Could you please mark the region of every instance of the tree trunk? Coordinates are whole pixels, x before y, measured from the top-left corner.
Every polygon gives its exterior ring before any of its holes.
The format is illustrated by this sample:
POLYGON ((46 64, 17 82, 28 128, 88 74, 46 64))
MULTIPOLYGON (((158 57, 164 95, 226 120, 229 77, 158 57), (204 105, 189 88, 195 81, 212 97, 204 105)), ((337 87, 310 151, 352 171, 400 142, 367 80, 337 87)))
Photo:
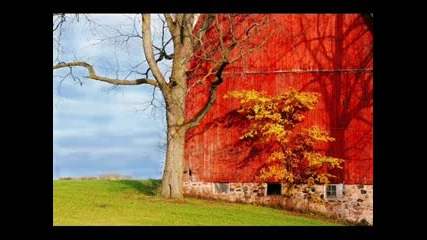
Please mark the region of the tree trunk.
POLYGON ((187 75, 186 71, 190 68, 190 60, 194 51, 192 36, 194 17, 192 14, 176 14, 176 20, 169 19, 168 24, 171 31, 174 48, 174 53, 171 76, 169 82, 160 86, 166 105, 167 135, 167 144, 165 166, 163 174, 161 190, 161 196, 165 198, 183 198, 183 183, 184 161, 185 134, 190 128, 195 126, 195 124, 190 124, 185 122, 185 112, 187 89, 187 75))
POLYGON ((184 67, 180 66, 176 67, 175 63, 174 65, 171 83, 171 87, 163 91, 163 95, 165 100, 166 106, 167 136, 167 144, 165 166, 163 174, 161 192, 161 196, 165 198, 183 198, 183 176, 185 136, 188 128, 185 124, 185 104, 187 88, 187 79, 184 71, 184 67))
MULTIPOLYGON (((162 92, 165 98, 166 108, 167 139, 167 144, 165 166, 163 174, 161 192, 162 197, 167 198, 183 198, 183 192, 182 188, 183 184, 183 170, 184 154, 185 136, 187 129, 185 125, 185 104, 186 82, 186 77, 182 74, 179 76, 175 75, 176 79, 180 78, 176 86, 162 92), (185 84, 178 84, 183 83, 185 84)), ((178 71, 176 72, 180 73, 183 71, 178 71)))
POLYGON ((178 128, 174 126, 168 121, 167 140, 167 145, 165 166, 162 181, 161 193, 162 197, 169 198, 183 198, 183 169, 184 155, 185 133, 183 130, 178 128))

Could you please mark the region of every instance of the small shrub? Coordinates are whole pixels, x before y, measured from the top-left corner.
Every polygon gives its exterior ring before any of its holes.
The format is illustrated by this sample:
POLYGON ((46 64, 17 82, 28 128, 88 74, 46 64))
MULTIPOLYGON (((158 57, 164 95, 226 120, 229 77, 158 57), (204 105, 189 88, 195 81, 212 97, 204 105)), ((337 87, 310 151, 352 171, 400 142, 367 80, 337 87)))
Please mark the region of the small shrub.
POLYGON ((59 178, 59 180, 71 180, 74 178, 70 177, 61 177, 63 178, 59 178))

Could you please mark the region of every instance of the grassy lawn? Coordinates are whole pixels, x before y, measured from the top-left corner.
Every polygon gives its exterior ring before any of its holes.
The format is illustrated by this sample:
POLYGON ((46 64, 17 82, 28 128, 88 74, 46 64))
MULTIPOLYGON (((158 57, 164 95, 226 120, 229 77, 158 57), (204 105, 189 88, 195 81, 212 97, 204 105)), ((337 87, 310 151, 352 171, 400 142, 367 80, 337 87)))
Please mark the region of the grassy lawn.
POLYGON ((245 204, 228 203, 215 201, 197 199, 169 200, 155 196, 155 192, 161 182, 157 180, 123 180, 113 181, 91 180, 55 180, 53 184, 53 208, 54 212, 53 225, 134 225, 157 226, 173 225, 183 226, 187 225, 196 226, 252 226, 256 225, 273 226, 335 226, 339 224, 303 217, 281 210, 245 204))

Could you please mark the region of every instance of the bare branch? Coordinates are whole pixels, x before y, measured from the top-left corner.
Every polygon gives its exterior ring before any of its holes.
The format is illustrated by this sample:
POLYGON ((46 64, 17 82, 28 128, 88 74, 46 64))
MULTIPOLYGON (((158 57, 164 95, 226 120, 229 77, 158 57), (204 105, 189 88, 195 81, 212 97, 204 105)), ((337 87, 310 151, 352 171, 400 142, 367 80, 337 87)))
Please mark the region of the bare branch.
POLYGON ((198 125, 202 119, 203 119, 212 107, 215 102, 216 98, 216 91, 218 86, 223 82, 222 73, 227 65, 230 64, 227 62, 223 62, 220 66, 216 74, 217 79, 213 82, 210 85, 209 99, 202 109, 195 115, 195 117, 188 121, 185 125, 188 129, 190 129, 198 125))
POLYGON ((149 14, 142 14, 142 23, 143 43, 143 47, 145 56, 148 63, 149 67, 158 83, 159 83, 159 87, 163 90, 167 85, 167 83, 164 78, 157 64, 156 60, 154 56, 153 47, 151 36, 151 18, 149 14))
POLYGON ((170 30, 171 35, 173 35, 174 32, 176 28, 176 23, 174 19, 173 19, 171 14, 164 14, 164 16, 167 22, 168 27, 170 30))
POLYGON ((53 23, 53 32, 55 32, 59 27, 60 29, 65 21, 65 14, 53 14, 53 16, 57 16, 59 17, 55 19, 53 23), (57 24, 56 22, 59 20, 59 21, 57 24))
POLYGON ((192 35, 193 37, 192 31, 193 33, 193 27, 195 14, 186 14, 185 13, 183 21, 184 20, 182 27, 183 28, 182 32, 182 35, 183 41, 188 41, 188 43, 184 43, 184 45, 191 46, 191 49, 195 49, 193 47, 193 42, 192 35))
POLYGON ((93 43, 93 45, 96 45, 101 44, 105 42, 110 42, 116 45, 125 46, 132 40, 136 38, 142 39, 142 37, 137 28, 137 20, 136 15, 133 20, 132 30, 131 31, 122 29, 122 25, 116 26, 102 26, 105 30, 102 31, 113 35, 106 37, 95 40, 99 41, 97 43, 93 43), (111 31, 114 33, 109 33, 111 31))
POLYGON ((75 62, 65 63, 61 62, 63 63, 58 63, 57 65, 53 66, 53 70, 68 67, 82 67, 86 68, 89 72, 89 75, 85 77, 92 79, 100 81, 105 82, 116 85, 135 85, 148 84, 154 86, 158 86, 158 83, 154 80, 145 78, 132 80, 127 80, 115 79, 104 77, 97 75, 92 65, 89 64, 85 62, 75 62))
MULTIPOLYGON (((197 32, 198 33, 193 34, 191 39, 193 47, 193 50, 199 49, 202 44, 202 40, 204 37, 207 31, 210 27, 215 19, 216 14, 209 14, 205 16, 201 16, 203 17, 203 21, 197 32)), ((192 31, 189 32, 192 33, 192 31)))

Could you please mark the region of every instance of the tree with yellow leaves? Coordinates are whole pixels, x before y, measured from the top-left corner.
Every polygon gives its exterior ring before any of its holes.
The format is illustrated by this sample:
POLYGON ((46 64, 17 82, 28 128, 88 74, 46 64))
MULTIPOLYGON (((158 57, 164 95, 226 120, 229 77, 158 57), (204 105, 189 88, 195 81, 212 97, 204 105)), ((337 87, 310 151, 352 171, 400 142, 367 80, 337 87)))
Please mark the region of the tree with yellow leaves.
POLYGON ((240 139, 243 141, 251 141, 252 146, 262 149, 269 149, 269 156, 265 164, 260 170, 257 178, 264 181, 283 182, 290 190, 294 184, 327 184, 330 178, 335 177, 328 173, 328 169, 337 168, 342 168, 341 164, 344 160, 327 156, 317 148, 319 144, 326 143, 334 141, 334 138, 330 137, 328 132, 316 126, 306 128, 297 126, 305 119, 304 113, 313 110, 318 100, 319 94, 314 92, 301 92, 292 88, 276 96, 270 96, 264 92, 252 91, 234 91, 227 94, 224 98, 232 98, 240 100, 241 107, 239 108, 238 113, 249 121, 249 128, 245 129, 240 139))

